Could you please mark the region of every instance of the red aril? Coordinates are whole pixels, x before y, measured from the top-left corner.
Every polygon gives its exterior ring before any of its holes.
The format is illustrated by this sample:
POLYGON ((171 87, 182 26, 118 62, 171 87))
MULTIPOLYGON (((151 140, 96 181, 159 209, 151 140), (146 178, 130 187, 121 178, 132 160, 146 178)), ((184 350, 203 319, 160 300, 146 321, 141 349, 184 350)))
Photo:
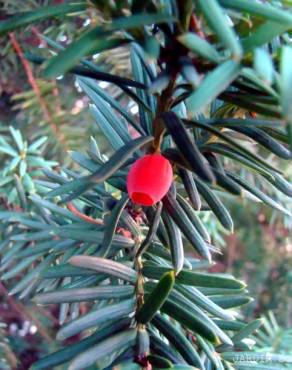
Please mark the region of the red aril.
POLYGON ((158 202, 165 196, 169 189, 173 179, 173 171, 170 162, 160 154, 148 154, 137 160, 130 169, 127 179, 127 190, 132 201, 137 204, 146 206, 150 206, 158 202))

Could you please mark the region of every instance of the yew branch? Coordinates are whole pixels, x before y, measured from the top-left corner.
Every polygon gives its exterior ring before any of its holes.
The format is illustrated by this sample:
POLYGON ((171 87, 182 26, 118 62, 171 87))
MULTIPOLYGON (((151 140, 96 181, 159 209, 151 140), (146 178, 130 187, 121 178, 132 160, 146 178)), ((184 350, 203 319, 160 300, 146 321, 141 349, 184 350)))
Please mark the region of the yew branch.
POLYGON ((64 136, 58 126, 53 120, 52 116, 49 110, 46 102, 34 77, 31 67, 29 63, 26 59, 24 55, 21 47, 14 34, 15 33, 9 33, 9 35, 12 45, 20 59, 26 73, 28 81, 32 88, 39 102, 44 118, 49 124, 54 134, 58 139, 65 149, 68 150, 66 141, 64 136))

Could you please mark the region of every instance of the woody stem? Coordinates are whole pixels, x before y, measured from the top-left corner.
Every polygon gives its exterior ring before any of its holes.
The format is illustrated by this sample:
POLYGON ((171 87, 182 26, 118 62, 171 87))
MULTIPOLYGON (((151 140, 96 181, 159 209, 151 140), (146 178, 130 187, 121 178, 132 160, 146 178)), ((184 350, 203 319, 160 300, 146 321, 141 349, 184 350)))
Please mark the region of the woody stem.
POLYGON ((172 100, 173 91, 175 84, 175 76, 169 83, 167 87, 163 90, 161 94, 158 98, 158 102, 156 115, 154 120, 153 123, 153 130, 154 134, 153 147, 154 152, 156 152, 160 150, 160 146, 161 144, 164 131, 165 128, 160 119, 161 114, 169 110, 171 106, 172 100))

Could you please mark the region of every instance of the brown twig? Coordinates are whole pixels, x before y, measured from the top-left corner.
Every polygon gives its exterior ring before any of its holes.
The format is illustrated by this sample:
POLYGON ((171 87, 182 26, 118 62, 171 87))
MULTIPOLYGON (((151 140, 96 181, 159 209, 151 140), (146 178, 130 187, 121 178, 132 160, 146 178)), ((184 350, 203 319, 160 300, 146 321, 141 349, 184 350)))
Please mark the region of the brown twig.
POLYGON ((37 327, 40 334, 46 341, 52 342, 53 340, 46 330, 40 322, 39 320, 34 317, 33 317, 27 312, 26 308, 20 301, 16 302, 9 294, 2 282, 0 282, 0 292, 4 295, 7 302, 12 309, 19 314, 19 316, 29 321, 34 323, 37 327))
POLYGON ((41 34, 38 29, 34 26, 31 27, 32 32, 36 35, 42 44, 46 47, 47 47, 47 43, 45 39, 42 38, 41 34))
POLYGON ((192 14, 190 21, 190 26, 198 35, 199 36, 204 39, 206 38, 204 32, 203 32, 201 27, 201 23, 198 19, 195 14, 192 14))
POLYGON ((172 96, 175 83, 176 77, 173 77, 169 83, 165 90, 163 90, 161 94, 158 98, 157 109, 156 116, 153 122, 153 129, 154 135, 153 146, 154 152, 159 151, 162 138, 165 128, 161 121, 160 117, 162 113, 167 111, 170 109, 172 101, 172 96))
POLYGON ((68 149, 66 141, 63 134, 60 130, 57 124, 54 122, 45 100, 42 95, 39 87, 35 79, 31 68, 29 62, 25 58, 22 49, 15 36, 14 33, 9 33, 9 35, 12 45, 20 59, 26 73, 28 81, 32 88, 38 100, 43 113, 44 119, 49 123, 51 128, 55 135, 66 150, 68 149))
POLYGON ((93 224, 102 225, 104 224, 103 220, 99 219, 94 219, 91 217, 84 214, 77 210, 77 209, 72 203, 68 203, 67 206, 68 210, 69 210, 74 214, 80 218, 88 222, 93 224))
MULTIPOLYGON (((54 86, 52 92, 55 97, 56 97, 56 109, 57 113, 61 113, 62 112, 62 108, 61 103, 59 90, 57 86, 56 81, 54 81, 54 86)), ((48 45, 45 39, 43 39, 41 34, 38 29, 34 26, 32 26, 31 29, 32 31, 39 40, 43 46, 48 47, 48 45)))

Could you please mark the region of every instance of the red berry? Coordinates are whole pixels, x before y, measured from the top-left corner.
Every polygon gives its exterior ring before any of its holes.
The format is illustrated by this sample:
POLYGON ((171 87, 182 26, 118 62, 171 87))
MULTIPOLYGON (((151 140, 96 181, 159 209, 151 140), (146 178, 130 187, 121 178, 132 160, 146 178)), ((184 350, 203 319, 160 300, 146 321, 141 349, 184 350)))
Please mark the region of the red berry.
POLYGON ((167 193, 171 185, 173 178, 173 171, 170 162, 160 154, 149 154, 137 160, 132 166, 128 174, 127 181, 127 189, 130 197, 134 203, 146 206, 150 206, 161 200, 167 193))

